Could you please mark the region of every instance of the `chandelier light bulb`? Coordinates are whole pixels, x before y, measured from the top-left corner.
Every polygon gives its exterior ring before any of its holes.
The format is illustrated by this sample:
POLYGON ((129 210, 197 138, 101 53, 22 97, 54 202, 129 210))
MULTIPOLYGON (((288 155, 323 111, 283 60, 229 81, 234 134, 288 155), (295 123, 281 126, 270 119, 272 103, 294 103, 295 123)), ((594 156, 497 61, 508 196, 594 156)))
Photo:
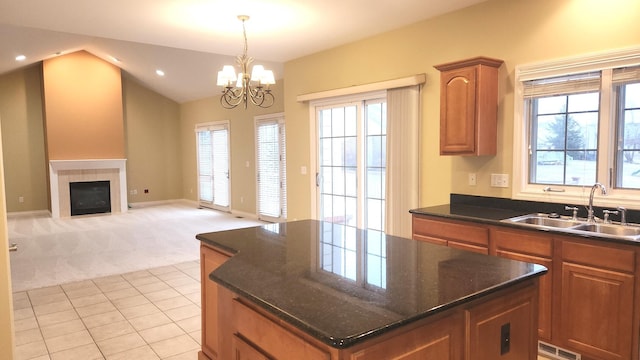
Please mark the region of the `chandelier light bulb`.
POLYGON ((247 108, 248 102, 263 108, 267 108, 273 105, 275 98, 268 86, 275 84, 274 73, 270 70, 265 70, 263 65, 255 65, 250 69, 253 59, 247 55, 248 49, 245 23, 250 17, 245 15, 241 15, 237 18, 242 21, 244 40, 244 52, 236 58, 237 66, 240 70, 237 76, 233 65, 225 65, 221 71, 218 70, 217 85, 222 87, 222 94, 220 98, 221 105, 227 109, 232 109, 242 104, 247 108))

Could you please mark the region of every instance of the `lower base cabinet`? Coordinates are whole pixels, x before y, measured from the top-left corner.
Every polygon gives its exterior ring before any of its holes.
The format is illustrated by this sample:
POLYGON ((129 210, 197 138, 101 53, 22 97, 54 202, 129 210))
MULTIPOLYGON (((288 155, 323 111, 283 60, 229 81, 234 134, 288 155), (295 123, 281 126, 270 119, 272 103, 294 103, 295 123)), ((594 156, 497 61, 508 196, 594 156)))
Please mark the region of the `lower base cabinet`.
MULTIPOLYGON (((217 326, 217 341, 207 340, 217 345, 216 352, 205 351, 205 342, 198 360, 285 360, 289 359, 322 360, 381 360, 392 359, 401 360, 424 359, 453 360, 537 360, 538 279, 536 278, 461 305, 388 332, 344 349, 335 348, 323 343, 222 287, 217 288, 215 301, 203 298, 203 315, 208 312, 208 307, 213 306, 217 311, 216 323, 203 323, 203 328, 209 329, 208 336, 214 333, 210 329, 217 326)), ((213 283, 205 276, 203 282, 213 283)), ((209 313, 208 319, 213 319, 209 313)))

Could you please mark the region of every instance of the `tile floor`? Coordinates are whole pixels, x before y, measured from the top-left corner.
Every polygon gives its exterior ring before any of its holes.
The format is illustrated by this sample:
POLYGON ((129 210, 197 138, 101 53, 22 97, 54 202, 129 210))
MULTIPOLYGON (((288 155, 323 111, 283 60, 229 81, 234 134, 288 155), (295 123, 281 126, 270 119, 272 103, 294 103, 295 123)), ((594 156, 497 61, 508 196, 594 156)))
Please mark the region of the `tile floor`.
POLYGON ((198 260, 174 265, 14 293, 14 311, 16 338, 16 360, 50 360, 137 359, 196 360, 201 339, 200 292, 200 270, 198 260))
MULTIPOLYGON (((16 336, 16 360, 92 360, 96 359, 117 360, 157 360, 196 360, 200 348, 201 330, 200 265, 197 260, 173 265, 14 293, 14 316, 16 336)), ((547 360, 541 356, 537 360, 547 360)))

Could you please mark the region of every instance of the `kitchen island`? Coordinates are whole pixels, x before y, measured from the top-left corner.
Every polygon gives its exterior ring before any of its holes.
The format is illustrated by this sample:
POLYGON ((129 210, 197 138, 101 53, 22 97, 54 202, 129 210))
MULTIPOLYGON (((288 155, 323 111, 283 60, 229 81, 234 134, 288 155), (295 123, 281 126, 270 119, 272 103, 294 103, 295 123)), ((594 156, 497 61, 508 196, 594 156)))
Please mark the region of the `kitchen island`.
POLYGON ((538 279, 547 271, 543 266, 468 252, 321 221, 305 220, 301 221, 196 235, 201 242, 202 295, 202 349, 199 359, 411 359, 537 359, 538 279))

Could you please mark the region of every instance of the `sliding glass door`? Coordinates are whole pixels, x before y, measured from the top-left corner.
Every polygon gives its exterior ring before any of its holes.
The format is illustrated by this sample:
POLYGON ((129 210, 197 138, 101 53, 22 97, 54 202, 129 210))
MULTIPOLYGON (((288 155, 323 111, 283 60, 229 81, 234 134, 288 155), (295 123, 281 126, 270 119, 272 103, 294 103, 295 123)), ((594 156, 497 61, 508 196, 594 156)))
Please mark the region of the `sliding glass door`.
POLYGON ((225 122, 221 123, 204 124, 196 127, 197 143, 198 169, 198 191, 199 205, 225 211, 229 211, 230 207, 229 150, 229 136, 228 123, 225 122))

